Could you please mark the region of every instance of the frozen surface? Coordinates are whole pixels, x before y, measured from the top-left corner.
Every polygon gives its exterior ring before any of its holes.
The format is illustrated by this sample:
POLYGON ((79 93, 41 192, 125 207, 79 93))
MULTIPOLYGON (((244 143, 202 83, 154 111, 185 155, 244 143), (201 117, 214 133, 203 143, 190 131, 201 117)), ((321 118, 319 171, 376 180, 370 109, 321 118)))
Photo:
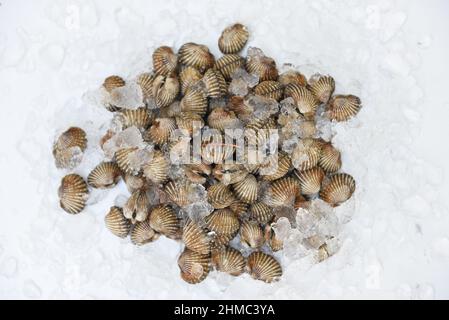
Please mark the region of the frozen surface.
POLYGON ((449 47, 447 37, 449 4, 445 1, 296 1, 261 1, 257 3, 237 1, 126 1, 45 1, 3 0, 0 6, 0 103, 2 113, 0 164, 3 181, 0 185, 2 221, 0 225, 0 298, 401 298, 412 299, 449 298, 449 236, 447 139, 449 135, 447 85, 449 47), (89 142, 82 161, 76 172, 84 176, 102 159, 96 147, 112 117, 109 112, 92 106, 83 97, 88 91, 97 89, 105 77, 115 73, 129 79, 150 68, 152 49, 163 44, 178 47, 188 41, 204 43, 218 57, 217 39, 222 29, 235 20, 247 25, 251 34, 251 46, 259 47, 280 64, 290 62, 308 76, 317 72, 330 74, 336 78, 338 92, 360 95, 364 107, 355 120, 335 126, 335 144, 342 151, 344 170, 354 175, 358 187, 352 200, 335 210, 336 217, 345 223, 340 235, 341 249, 329 259, 316 265, 307 256, 291 259, 285 251, 277 254, 284 268, 282 281, 270 285, 250 279, 248 275, 236 278, 214 272, 200 285, 191 286, 181 280, 176 262, 181 246, 176 242, 163 238, 148 246, 138 247, 114 237, 104 227, 103 218, 114 201, 121 203, 127 191, 123 183, 111 192, 96 192, 88 209, 78 216, 71 216, 59 210, 56 190, 64 171, 55 170, 51 148, 55 133, 72 125, 81 126, 86 130, 89 142))

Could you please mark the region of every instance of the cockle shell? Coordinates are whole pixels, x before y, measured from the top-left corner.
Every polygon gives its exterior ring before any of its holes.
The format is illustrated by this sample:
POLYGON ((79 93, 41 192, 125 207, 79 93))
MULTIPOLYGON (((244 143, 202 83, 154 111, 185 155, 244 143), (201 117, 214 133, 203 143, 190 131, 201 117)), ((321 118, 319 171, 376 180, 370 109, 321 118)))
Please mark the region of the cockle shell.
POLYGON ((134 245, 138 245, 139 246, 147 244, 157 240, 159 238, 160 234, 154 231, 151 227, 149 223, 148 219, 146 220, 141 222, 137 222, 132 228, 130 235, 131 241, 134 245))
POLYGON ((321 149, 323 144, 321 140, 310 138, 306 138, 300 140, 300 141, 291 154, 291 158, 293 166, 299 170, 302 171, 310 169, 318 165, 319 160, 321 156, 321 149))
POLYGON ((327 103, 332 95, 335 89, 335 80, 330 76, 321 76, 317 79, 309 82, 309 89, 314 95, 321 103, 327 103))
POLYGON ((114 89, 125 86, 125 80, 119 76, 114 75, 106 78, 103 83, 103 87, 107 90, 106 91, 110 92, 114 89))
POLYGON ((225 54, 238 53, 243 49, 247 42, 249 37, 249 33, 246 27, 239 23, 230 26, 225 29, 222 33, 218 41, 218 45, 221 52, 225 54))
POLYGON ((324 182, 320 194, 320 198, 324 201, 328 203, 333 206, 337 206, 349 199, 355 191, 356 184, 354 179, 351 175, 344 173, 338 173, 331 176, 329 180, 324 182))
POLYGON ((307 80, 305 76, 299 72, 294 70, 290 70, 283 73, 279 76, 278 81, 284 86, 286 86, 290 84, 296 84, 300 86, 306 86, 307 84, 307 80))
POLYGON ((217 164, 223 163, 226 159, 230 159, 234 152, 235 146, 231 138, 226 136, 222 134, 216 130, 212 130, 203 132, 202 139, 201 151, 202 159, 205 163, 210 164, 214 163, 217 164))
POLYGON ((137 190, 142 189, 146 189, 148 184, 146 178, 142 175, 141 175, 124 174, 124 180, 126 185, 129 192, 132 193, 137 190))
MULTIPOLYGON (((269 165, 272 165, 274 160, 277 160, 274 164, 278 168, 275 168, 274 172, 266 172, 270 174, 267 174, 261 175, 262 179, 266 181, 273 181, 283 177, 284 176, 288 173, 292 165, 290 157, 287 154, 283 153, 279 153, 278 152, 277 157, 269 157, 268 161, 269 160, 272 160, 272 161, 269 161, 269 165)), ((267 164, 263 163, 261 167, 263 168, 267 164)), ((263 169, 262 172, 264 172, 263 169)))
POLYGON ((145 139, 153 142, 156 144, 161 145, 168 142, 172 133, 176 130, 177 126, 176 125, 176 120, 173 118, 156 118, 150 128, 145 132, 144 137, 145 139))
POLYGON ((169 160, 165 158, 164 154, 161 151, 157 150, 153 152, 152 157, 150 161, 143 165, 143 173, 146 178, 153 182, 157 184, 164 183, 168 178, 168 173, 170 165, 169 160))
POLYGON ((215 62, 215 64, 214 68, 220 71, 226 80, 231 80, 232 78, 233 73, 239 68, 240 68, 244 67, 245 61, 242 57, 237 54, 225 54, 215 62))
POLYGON ((215 59, 206 46, 194 43, 187 43, 182 45, 178 52, 179 58, 179 62, 185 65, 194 67, 195 68, 202 72, 214 66, 215 59))
POLYGON ((339 122, 348 120, 354 116, 358 113, 361 107, 361 100, 357 97, 353 95, 334 95, 330 100, 326 106, 326 112, 328 119, 335 120, 339 122))
POLYGON ((277 237, 275 231, 271 225, 266 225, 265 228, 265 237, 266 241, 272 250, 274 252, 279 251, 283 249, 283 241, 277 237))
POLYGON ((234 112, 221 107, 217 107, 210 112, 207 120, 209 127, 223 131, 226 129, 234 129, 239 127, 240 121, 237 117, 234 112))
POLYGON ((204 75, 202 80, 205 85, 208 97, 213 98, 218 98, 223 96, 227 94, 228 86, 225 79, 219 70, 213 69, 208 69, 204 75))
POLYGON ((253 203, 257 200, 258 194, 258 184, 257 180, 255 176, 251 174, 248 174, 243 180, 236 183, 232 185, 234 192, 238 199, 242 200, 244 202, 249 204, 253 203))
POLYGON ((325 174, 324 170, 319 167, 314 167, 314 168, 302 171, 295 170, 295 174, 299 181, 301 188, 302 194, 307 195, 312 195, 318 193, 320 190, 322 181, 323 181, 325 174))
POLYGON ((188 205, 190 203, 189 196, 189 188, 187 184, 182 182, 169 181, 165 186, 164 190, 169 199, 176 204, 181 207, 188 205))
POLYGON ((198 164, 194 164, 184 165, 184 171, 186 176, 191 182, 196 183, 202 184, 206 183, 206 177, 210 175, 211 173, 211 168, 209 165, 202 163, 198 164))
POLYGON ((210 238, 202 227, 196 223, 190 220, 188 220, 183 229, 182 240, 187 248, 193 251, 197 252, 201 254, 210 254, 210 238))
POLYGON ((244 103, 244 98, 239 96, 231 96, 229 99, 227 106, 228 109, 236 114, 240 120, 247 122, 249 121, 249 120, 253 115, 253 110, 251 107, 244 103))
POLYGON ((268 80, 270 81, 263 81, 257 85, 254 89, 254 94, 274 99, 278 101, 282 100, 283 94, 283 87, 280 82, 274 81, 268 80))
POLYGON ((153 97, 153 85, 155 77, 156 76, 150 73, 144 73, 140 75, 139 74, 137 81, 142 91, 142 92, 144 99, 154 98, 153 97))
POLYGON ((227 273, 233 276, 238 276, 242 274, 245 269, 246 263, 245 259, 241 253, 241 252, 231 247, 227 246, 228 247, 221 248, 213 251, 211 256, 211 260, 212 264, 218 271, 227 273))
POLYGON ((205 93, 203 91, 192 88, 186 92, 180 103, 180 107, 182 112, 187 112, 194 113, 198 114, 202 116, 206 114, 208 106, 207 98, 205 93))
POLYGON ((274 80, 275 82, 278 78, 278 72, 275 61, 271 58, 263 55, 259 55, 248 55, 245 66, 246 66, 246 69, 249 73, 258 75, 260 81, 274 80))
POLYGON ((88 176, 87 181, 89 185, 95 188, 104 189, 110 188, 116 185, 120 179, 122 173, 118 165, 114 162, 102 162, 93 169, 88 176))
POLYGON ((233 184, 243 180, 247 176, 248 172, 243 165, 235 164, 217 164, 214 168, 212 173, 214 178, 226 185, 233 184))
POLYGON ((154 72, 159 75, 167 76, 171 74, 176 70, 177 64, 177 56, 170 47, 165 46, 161 46, 155 50, 152 56, 154 72))
POLYGON ((215 184, 210 186, 207 191, 208 197, 208 199, 210 203, 214 208, 219 209, 225 208, 231 205, 235 200, 235 198, 232 192, 229 187, 221 183, 217 183, 215 184))
POLYGON ((183 112, 178 116, 176 118, 176 123, 180 130, 185 130, 186 132, 190 136, 199 131, 204 125, 205 124, 203 118, 199 114, 188 112, 183 112))
POLYGON ((162 234, 170 238, 175 238, 180 237, 180 222, 178 218, 174 209, 168 205, 164 204, 161 204, 152 209, 150 214, 149 221, 151 228, 157 232, 162 234))
POLYGON ((231 210, 240 217, 244 215, 247 212, 248 208, 249 205, 243 201, 237 200, 238 201, 234 201, 229 207, 230 211, 231 210))
POLYGON ((273 181, 269 187, 264 197, 264 201, 267 205, 276 207, 285 206, 292 206, 295 201, 296 197, 300 194, 300 187, 299 183, 295 178, 289 177, 283 177, 283 178, 273 181))
POLYGON ((190 88, 195 85, 198 81, 202 79, 202 74, 196 69, 192 67, 186 66, 188 67, 183 68, 179 75, 179 79, 181 87, 181 94, 184 95, 188 90, 190 88))
POLYGON ((131 155, 139 149, 136 146, 131 148, 126 148, 120 149, 116 151, 115 156, 117 164, 121 170, 125 173, 135 175, 139 174, 139 172, 136 172, 135 168, 132 167, 130 159, 131 155))
POLYGON ((178 261, 178 265, 180 269, 181 273, 181 278, 188 283, 192 284, 196 284, 204 280, 207 276, 209 272, 210 268, 210 254, 203 254, 187 249, 179 256, 178 261))
POLYGON ((116 236, 122 238, 126 238, 130 232, 131 226, 129 220, 124 217, 122 209, 115 206, 110 208, 110 210, 105 217, 105 223, 107 228, 116 236))
POLYGON ((125 204, 123 208, 123 212, 125 217, 133 223, 145 221, 149 213, 150 203, 149 199, 145 190, 138 190, 132 193, 130 197, 125 204))
POLYGON ((268 283, 278 280, 282 275, 282 270, 281 266, 277 260, 273 257, 269 255, 262 252, 253 252, 247 259, 247 263, 246 268, 247 272, 256 280, 261 280, 268 283))
POLYGON ((166 76, 159 75, 154 78, 153 84, 153 96, 155 100, 156 106, 160 108, 168 106, 174 102, 180 90, 180 86, 178 78, 175 76, 166 76))
POLYGON ((342 166, 341 155, 339 151, 329 142, 325 142, 327 143, 323 143, 321 150, 321 156, 319 160, 319 166, 324 169, 325 172, 330 173, 334 173, 340 170, 341 166, 342 166))
POLYGON ((77 214, 81 212, 84 208, 88 197, 88 188, 87 184, 82 177, 76 174, 69 174, 62 178, 58 193, 60 201, 60 205, 62 209, 71 214, 77 214))
POLYGON ((250 206, 249 211, 249 218, 263 224, 267 223, 273 219, 274 215, 274 214, 272 210, 269 206, 262 202, 255 202, 250 206))
POLYGON ((71 127, 60 135, 53 145, 53 155, 55 159, 55 164, 57 168, 62 169, 72 169, 78 165, 81 159, 76 158, 78 154, 82 155, 87 146, 87 140, 85 131, 83 129, 76 127, 71 127))
POLYGON ((261 247, 264 243, 265 242, 263 230, 262 229, 258 222, 254 221, 244 221, 241 226, 240 231, 240 238, 242 243, 252 248, 257 248, 261 247))
POLYGON ((153 119, 153 114, 149 112, 146 108, 142 107, 135 109, 125 109, 121 111, 122 118, 121 116, 122 121, 123 129, 130 128, 128 127, 134 126, 143 131, 148 128, 151 123, 153 119))
POLYGON ((240 227, 240 222, 235 213, 229 209, 220 209, 216 210, 205 218, 206 225, 207 229, 214 232, 219 235, 235 235, 238 231, 240 227))
POLYGON ((315 115, 317 109, 320 103, 320 101, 314 96, 312 92, 305 87, 297 84, 288 84, 285 89, 285 96, 294 98, 295 104, 299 111, 306 119, 311 120, 315 115))

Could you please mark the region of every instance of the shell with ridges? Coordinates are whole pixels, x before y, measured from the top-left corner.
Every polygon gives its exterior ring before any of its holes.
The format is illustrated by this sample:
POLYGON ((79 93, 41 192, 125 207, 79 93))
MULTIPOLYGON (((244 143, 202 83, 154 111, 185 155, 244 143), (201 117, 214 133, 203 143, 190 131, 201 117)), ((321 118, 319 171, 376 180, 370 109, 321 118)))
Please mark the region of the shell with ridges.
POLYGON ((124 217, 122 209, 115 206, 110 208, 110 210, 105 217, 105 222, 107 229, 111 231, 115 236, 122 238, 126 238, 130 232, 131 226, 129 220, 124 217))
POLYGON ((253 252, 247 259, 247 271, 253 278, 257 280, 261 280, 268 283, 278 280, 282 275, 282 270, 281 266, 277 260, 273 257, 269 255, 262 252, 253 252))
POLYGON ((269 81, 263 81, 257 85, 254 89, 254 94, 274 99, 278 101, 282 100, 283 94, 283 87, 280 82, 268 80, 269 81))
POLYGON ((176 118, 176 123, 180 130, 185 130, 190 135, 192 135, 200 130, 204 125, 205 124, 203 119, 200 114, 195 113, 187 112, 183 112, 178 116, 176 118))
POLYGON ((323 181, 325 174, 324 170, 319 167, 314 167, 314 168, 302 171, 295 170, 295 174, 299 180, 300 185, 302 194, 307 195, 312 195, 318 193, 320 190, 322 181, 323 181))
POLYGON ((144 107, 142 107, 135 109, 125 109, 120 112, 122 121, 123 129, 130 128, 128 127, 134 126, 141 130, 145 130, 151 123, 153 119, 153 115, 144 107))
POLYGON ((183 229, 182 240, 187 248, 193 251, 203 254, 210 254, 210 238, 207 234, 203 228, 196 223, 190 220, 189 219, 183 229))
POLYGON ((178 52, 179 58, 179 62, 185 65, 194 67, 195 68, 202 72, 214 66, 215 59, 206 46, 194 43, 187 43, 182 45, 178 52))
POLYGON ((284 176, 288 173, 292 165, 290 157, 286 154, 282 153, 279 153, 277 157, 277 167, 275 171, 275 172, 269 174, 263 175, 262 174, 262 179, 266 181, 273 181, 283 177, 284 176))
POLYGON ((330 173, 334 173, 341 169, 342 164, 340 152, 329 142, 327 142, 323 144, 321 151, 321 156, 319 160, 319 166, 324 169, 325 172, 330 173))
POLYGON ((237 128, 240 123, 240 121, 237 117, 234 112, 221 107, 217 107, 212 110, 209 114, 207 120, 209 127, 219 130, 223 131, 226 129, 232 129, 237 128))
POLYGON ((137 222, 133 227, 130 234, 131 242, 135 245, 141 246, 154 241, 158 239, 160 235, 152 229, 149 223, 148 219, 146 220, 141 222, 137 222))
POLYGON ((225 29, 222 33, 218 41, 218 45, 221 52, 225 54, 238 53, 243 49, 247 42, 249 37, 249 33, 246 27, 239 23, 230 26, 225 29))
POLYGON ((164 190, 169 199, 176 204, 181 207, 188 205, 190 203, 189 196, 189 188, 187 184, 185 183, 180 182, 170 181, 165 186, 164 190))
POLYGON ((123 212, 125 217, 133 223, 145 221, 149 213, 150 202, 145 190, 138 190, 132 193, 130 197, 125 204, 123 208, 123 212))
POLYGON ((267 223, 273 219, 274 215, 274 214, 272 210, 269 206, 262 202, 255 202, 250 206, 249 211, 249 215, 250 219, 253 219, 263 224, 267 223))
POLYGON ((104 189, 110 188, 116 185, 120 179, 122 173, 118 165, 114 162, 102 162, 93 169, 88 176, 87 181, 89 185, 95 188, 104 189))
POLYGON ((305 76, 299 72, 294 70, 290 70, 283 73, 279 76, 278 80, 283 86, 287 86, 289 84, 296 84, 300 86, 306 86, 307 84, 307 80, 305 76))
POLYGON ((157 150, 153 153, 151 160, 144 164, 142 170, 143 168, 143 173, 145 177, 156 184, 163 183, 168 179, 168 173, 170 165, 169 160, 165 158, 164 154, 161 151, 157 150))
POLYGON ((176 120, 173 118, 158 118, 153 121, 152 126, 145 132, 144 136, 145 140, 153 141, 155 144, 161 145, 168 142, 172 133, 176 130, 177 126, 176 125, 176 120))
POLYGON ((323 145, 322 141, 316 139, 310 138, 306 138, 300 140, 300 141, 291 154, 291 158, 293 166, 299 170, 302 171, 310 169, 318 165, 319 160, 321 156, 321 149, 323 145))
POLYGON ((271 225, 266 225, 265 228, 265 237, 266 241, 272 250, 274 252, 279 251, 283 249, 283 241, 277 237, 275 231, 271 225))
POLYGON ((311 120, 315 115, 315 113, 320 103, 320 102, 306 87, 295 84, 288 84, 285 89, 285 96, 294 98, 295 104, 299 111, 307 120, 311 120))
POLYGON ((232 157, 234 152, 235 146, 231 138, 231 137, 222 134, 217 130, 212 129, 212 130, 203 131, 202 139, 201 152, 202 159, 205 163, 212 164, 212 163, 219 164, 232 157))
POLYGON ((76 174, 69 174, 62 178, 58 193, 60 201, 60 205, 62 209, 71 214, 77 214, 81 212, 84 208, 88 197, 88 188, 87 184, 82 177, 76 174))
POLYGON ((233 276, 239 276, 244 272, 246 263, 245 259, 241 253, 241 252, 231 247, 224 247, 226 248, 221 248, 213 251, 211 258, 212 264, 218 271, 227 273, 233 276))
POLYGON ((353 95, 336 95, 331 98, 326 107, 326 112, 328 119, 335 120, 339 122, 348 120, 354 116, 358 113, 361 107, 361 100, 357 97, 353 95))
POLYGON ((239 216, 242 216, 247 212, 248 208, 249 205, 246 203, 242 201, 238 200, 239 201, 234 201, 229 207, 229 209, 239 216))
POLYGON ((278 78, 278 72, 275 61, 271 58, 264 55, 259 49, 255 48, 248 48, 248 54, 245 65, 248 72, 259 76, 259 80, 262 81, 272 80, 276 81, 278 78), (256 50, 255 54, 251 54, 250 51, 251 49, 256 50))
POLYGON ((203 91, 192 88, 186 92, 180 103, 180 107, 182 112, 186 112, 195 113, 203 116, 207 113, 208 103, 206 95, 203 91))
POLYGON ((185 249, 178 259, 178 266, 181 272, 181 278, 188 283, 192 284, 196 284, 202 281, 206 278, 209 273, 210 267, 210 255, 198 253, 188 249, 185 249))
POLYGON ((257 200, 258 194, 258 184, 257 180, 255 176, 251 174, 248 174, 243 180, 236 183, 232 185, 235 195, 242 201, 250 204, 255 202, 257 200))
POLYGON ((115 156, 117 164, 119 167, 124 173, 133 175, 137 175, 140 173, 133 168, 131 164, 130 157, 134 152, 138 151, 138 147, 133 147, 131 148, 126 148, 120 149, 116 151, 115 156))
POLYGON ((114 89, 125 86, 125 80, 119 76, 114 75, 106 78, 103 83, 103 87, 107 90, 106 91, 110 92, 114 89))
POLYGON ((212 185, 208 188, 207 192, 208 196, 208 199, 211 205, 216 209, 220 209, 225 208, 231 205, 235 200, 235 198, 229 187, 221 183, 217 183, 217 184, 212 185))
POLYGON ((243 244, 245 244, 251 248, 260 248, 264 243, 265 242, 264 235, 263 231, 258 222, 254 221, 244 221, 241 226, 240 231, 240 239, 243 244))
POLYGON ((56 167, 61 169, 63 168, 67 169, 75 167, 77 164, 77 162, 73 162, 73 156, 78 152, 84 152, 87 146, 87 140, 85 131, 83 129, 76 127, 71 127, 60 135, 53 145, 53 154, 55 161, 56 167))
POLYGON ((215 64, 214 68, 220 71, 226 80, 231 80, 232 78, 233 73, 239 68, 243 68, 245 63, 245 60, 240 56, 236 54, 225 54, 215 62, 215 64))
POLYGON ((183 68, 179 75, 179 79, 181 87, 181 95, 185 95, 189 88, 190 88, 195 85, 198 81, 202 79, 202 74, 196 69, 192 67, 186 66, 188 67, 183 68))
POLYGON ((243 180, 247 176, 248 172, 243 165, 235 164, 229 164, 223 163, 225 164, 217 164, 214 168, 212 173, 214 178, 226 185, 233 184, 243 180))
POLYGON ((309 89, 314 95, 321 103, 327 103, 332 95, 335 89, 335 80, 330 76, 320 76, 319 78, 313 81, 310 81, 309 89))
POLYGON ((349 199, 352 195, 355 190, 356 184, 354 179, 351 175, 344 173, 338 173, 331 176, 329 180, 324 182, 320 194, 320 198, 324 201, 328 203, 333 206, 337 206, 349 199))
POLYGON ((202 80, 206 86, 207 96, 211 98, 218 98, 223 96, 227 94, 227 87, 228 87, 225 79, 219 70, 212 69, 208 69, 204 75, 204 76, 202 80))
POLYGON ((166 46, 161 46, 155 50, 152 56, 153 63, 153 67, 156 74, 158 74, 166 76, 172 74, 176 70, 177 64, 177 60, 178 60, 176 55, 170 47, 166 46))
POLYGON ((235 213, 229 209, 220 209, 216 210, 205 218, 206 225, 207 229, 214 232, 219 235, 235 235, 238 231, 240 227, 240 223, 235 213))
POLYGON ((159 75, 154 79, 153 84, 153 96, 155 100, 156 106, 161 108, 168 106, 174 102, 179 92, 180 88, 179 79, 175 76, 170 76, 164 77, 166 76, 159 75))
POLYGON ((168 205, 164 204, 161 204, 152 209, 150 214, 149 221, 150 227, 157 232, 162 234, 170 238, 175 238, 180 236, 180 222, 178 218, 174 209, 168 205))
POLYGON ((267 191, 265 195, 264 201, 267 205, 276 207, 285 206, 292 206, 295 201, 296 197, 300 194, 300 187, 299 182, 295 179, 291 177, 283 177, 283 178, 273 181, 267 191))
POLYGON ((137 81, 142 91, 142 92, 144 99, 148 99, 153 97, 153 85, 155 77, 156 76, 150 73, 144 73, 140 75, 139 74, 137 81))

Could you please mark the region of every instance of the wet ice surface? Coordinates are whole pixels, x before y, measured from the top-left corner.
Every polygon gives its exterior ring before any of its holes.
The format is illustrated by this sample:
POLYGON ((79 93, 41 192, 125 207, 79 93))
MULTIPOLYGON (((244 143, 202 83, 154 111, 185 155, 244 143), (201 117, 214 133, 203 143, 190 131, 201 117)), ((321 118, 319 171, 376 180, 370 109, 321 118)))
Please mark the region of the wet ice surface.
MULTIPOLYGON (((412 11, 409 1, 280 1, 265 1, 257 6, 239 1, 198 1, 187 3, 173 0, 151 4, 143 0, 124 5, 122 1, 34 1, 21 6, 19 1, 5 0, 0 7, 0 95, 6 121, 0 128, 3 137, 0 164, 4 181, 0 186, 3 216, 0 226, 0 297, 31 298, 361 298, 373 297, 417 299, 449 297, 447 274, 449 267, 449 215, 442 190, 447 183, 442 169, 415 155, 415 145, 421 133, 423 120, 434 115, 432 108, 438 105, 449 106, 448 101, 425 94, 431 84, 422 81, 419 74, 425 52, 436 46, 434 35, 407 31, 407 22, 412 11), (50 149, 56 132, 75 125, 85 128, 89 142, 80 166, 74 171, 85 177, 102 159, 98 144, 112 118, 111 114, 82 98, 87 91, 97 89, 107 75, 116 74, 131 78, 150 68, 152 49, 163 44, 178 47, 189 40, 204 43, 219 57, 216 41, 222 29, 236 20, 246 24, 251 32, 251 45, 261 48, 278 63, 290 62, 308 77, 315 73, 330 74, 337 80, 337 93, 352 93, 361 96, 363 108, 355 120, 329 128, 324 122, 317 127, 332 136, 343 157, 343 170, 353 175, 357 182, 357 189, 353 199, 335 209, 335 218, 343 223, 338 252, 322 263, 315 265, 315 258, 302 243, 302 234, 292 233, 286 250, 276 253, 283 266, 284 275, 281 281, 270 285, 254 281, 247 275, 236 278, 214 272, 202 283, 196 286, 188 285, 180 279, 176 261, 181 245, 164 237, 145 247, 135 247, 128 241, 115 238, 105 229, 103 219, 110 206, 122 203, 128 193, 122 181, 113 191, 100 194, 84 212, 76 216, 67 215, 59 209, 56 190, 65 171, 55 169, 50 149)), ((437 135, 423 135, 424 139, 435 140, 437 135)), ((440 74, 448 74, 435 65, 440 74)), ((438 81, 432 79, 432 85, 438 86, 438 81)))

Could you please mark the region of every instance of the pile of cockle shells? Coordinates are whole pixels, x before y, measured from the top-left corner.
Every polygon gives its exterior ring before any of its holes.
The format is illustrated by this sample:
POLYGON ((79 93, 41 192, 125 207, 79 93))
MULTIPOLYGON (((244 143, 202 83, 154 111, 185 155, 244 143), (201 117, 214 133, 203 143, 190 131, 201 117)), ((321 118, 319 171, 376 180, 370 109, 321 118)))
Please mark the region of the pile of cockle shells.
MULTIPOLYGON (((218 40, 218 46, 223 55, 217 59, 206 46, 194 43, 186 43, 176 52, 164 45, 153 52, 153 71, 139 75, 136 81, 141 90, 143 106, 136 108, 125 108, 112 103, 128 81, 118 76, 111 76, 105 79, 102 89, 109 98, 104 104, 121 126, 107 131, 101 141, 102 150, 124 129, 137 128, 144 145, 112 149, 116 152, 93 169, 86 179, 76 174, 68 174, 62 180, 59 190, 60 206, 69 214, 78 214, 84 209, 90 188, 111 189, 123 178, 131 196, 122 207, 112 206, 105 218, 106 227, 116 236, 124 238, 130 235, 132 244, 141 245, 156 241, 161 235, 184 242, 185 248, 178 260, 182 279, 193 284, 203 281, 212 269, 238 276, 246 272, 256 279, 268 282, 278 279, 282 274, 281 264, 269 253, 283 249, 283 243, 276 235, 274 226, 286 209, 307 208, 311 200, 318 198, 332 206, 337 206, 351 197, 355 189, 355 180, 348 174, 339 172, 342 164, 340 152, 329 142, 319 137, 316 121, 318 117, 332 121, 345 121, 354 116, 362 106, 358 97, 351 95, 334 95, 335 81, 330 75, 315 75, 309 80, 297 70, 290 70, 279 74, 275 61, 256 48, 249 48, 246 59, 239 55, 250 37, 247 28, 237 23, 225 29, 218 40), (278 165, 275 172, 262 175, 261 170, 272 161, 271 157, 259 165, 221 163, 235 154, 234 146, 224 145, 220 152, 204 153, 201 164, 172 164, 167 154, 177 147, 178 141, 171 139, 172 132, 180 128, 192 133, 209 128, 218 129, 223 135, 225 129, 240 127, 257 131, 264 129, 278 129, 280 133, 279 145, 293 143, 293 147, 281 149, 277 154, 278 165), (186 213, 184 209, 196 201, 192 196, 200 187, 205 191, 207 203, 212 209, 202 220, 186 213), (275 112, 258 114, 258 107, 274 104, 275 112), (241 252, 251 253, 246 258, 241 252)), ((57 168, 73 169, 78 165, 87 146, 86 134, 81 128, 71 127, 55 141, 53 152, 57 168)), ((268 139, 254 136, 257 144, 265 143, 268 139)), ((320 249, 326 257, 326 248, 324 244, 320 249)))

